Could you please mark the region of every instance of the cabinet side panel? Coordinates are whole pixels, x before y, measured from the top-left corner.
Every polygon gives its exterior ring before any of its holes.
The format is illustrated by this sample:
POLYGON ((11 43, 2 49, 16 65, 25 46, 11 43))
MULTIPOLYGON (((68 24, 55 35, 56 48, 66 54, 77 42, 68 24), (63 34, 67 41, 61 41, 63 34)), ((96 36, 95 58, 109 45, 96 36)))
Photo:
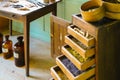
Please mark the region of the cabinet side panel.
POLYGON ((114 22, 112 25, 102 27, 98 30, 97 43, 97 51, 98 53, 96 55, 97 70, 98 74, 97 76, 97 80, 119 80, 119 77, 116 75, 120 74, 117 72, 120 72, 120 47, 119 45, 120 41, 120 28, 119 24, 120 25, 119 21, 114 22))

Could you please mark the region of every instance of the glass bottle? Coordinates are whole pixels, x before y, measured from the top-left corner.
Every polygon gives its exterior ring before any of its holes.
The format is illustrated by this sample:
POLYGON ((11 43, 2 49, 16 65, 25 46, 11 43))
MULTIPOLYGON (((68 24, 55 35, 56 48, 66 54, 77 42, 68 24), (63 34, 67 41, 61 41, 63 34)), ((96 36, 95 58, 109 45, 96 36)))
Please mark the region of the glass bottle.
POLYGON ((4 34, 0 33, 0 53, 2 53, 2 45, 3 39, 3 35, 4 34))
POLYGON ((18 36, 20 37, 17 37, 18 42, 14 45, 14 55, 15 65, 19 67, 20 67, 25 65, 24 56, 24 47, 23 36, 18 36))
POLYGON ((2 45, 3 56, 5 60, 6 59, 11 58, 13 55, 12 42, 13 41, 9 40, 9 35, 5 35, 5 40, 2 45))

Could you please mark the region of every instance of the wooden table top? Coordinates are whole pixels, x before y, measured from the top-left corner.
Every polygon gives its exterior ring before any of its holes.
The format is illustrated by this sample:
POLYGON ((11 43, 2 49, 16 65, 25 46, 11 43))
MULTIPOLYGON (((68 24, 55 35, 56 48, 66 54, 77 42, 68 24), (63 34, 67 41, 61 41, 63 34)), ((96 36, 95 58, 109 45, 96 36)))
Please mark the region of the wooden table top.
MULTIPOLYGON (((1 0, 3 1, 0 0, 0 12, 6 13, 10 13, 20 15, 26 15, 37 10, 42 8, 45 7, 45 5, 41 6, 39 6, 27 1, 28 0, 19 0, 19 1, 15 3, 16 2, 10 2, 12 1, 16 1, 14 0, 1 0), (13 7, 19 7, 19 5, 20 5, 24 6, 20 8, 15 8, 13 7), (18 6, 16 6, 16 5, 17 5, 18 6)), ((38 1, 42 3, 45 4, 43 1, 44 0, 40 0, 38 1)), ((46 6, 51 4, 53 3, 50 3, 46 5, 46 6)), ((57 2, 61 0, 59 0, 54 1, 57 2)))

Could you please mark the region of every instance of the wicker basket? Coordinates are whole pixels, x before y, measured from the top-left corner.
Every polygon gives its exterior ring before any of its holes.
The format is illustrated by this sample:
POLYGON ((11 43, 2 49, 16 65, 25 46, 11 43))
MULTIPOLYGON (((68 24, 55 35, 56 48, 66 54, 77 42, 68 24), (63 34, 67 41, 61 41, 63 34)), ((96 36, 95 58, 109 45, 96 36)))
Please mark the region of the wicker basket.
POLYGON ((120 11, 119 13, 111 12, 107 12, 106 11, 105 16, 109 18, 114 19, 120 20, 120 11))
POLYGON ((115 12, 120 12, 120 3, 114 3, 103 1, 103 5, 106 10, 106 11, 115 12))
POLYGON ((80 9, 80 10, 82 17, 85 21, 92 22, 99 21, 100 20, 105 16, 105 12, 103 6, 99 4, 94 1, 90 1, 86 2, 83 4, 82 5, 80 9))

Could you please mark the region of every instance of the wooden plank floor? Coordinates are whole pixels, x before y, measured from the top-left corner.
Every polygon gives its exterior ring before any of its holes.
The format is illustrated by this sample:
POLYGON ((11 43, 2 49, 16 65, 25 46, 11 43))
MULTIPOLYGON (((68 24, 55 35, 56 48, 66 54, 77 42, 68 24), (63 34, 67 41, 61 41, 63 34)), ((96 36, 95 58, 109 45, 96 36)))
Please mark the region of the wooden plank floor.
MULTIPOLYGON (((48 42, 46 42, 42 40, 34 38, 31 37, 30 40, 31 44, 30 42, 30 77, 26 77, 25 74, 25 66, 21 67, 16 67, 14 63, 14 59, 13 57, 9 59, 5 60, 4 58, 3 60, 3 54, 0 54, 0 80, 49 80, 51 78, 50 71, 49 69, 51 69, 49 68, 55 65, 55 60, 51 58, 50 53, 50 43, 48 42)), ((21 34, 14 32, 12 37, 11 35, 10 38, 13 42, 13 46, 17 40, 16 39, 17 36, 21 35, 21 34)), ((2 31, 3 34, 5 34, 9 32, 5 30, 6 31, 2 31)))

